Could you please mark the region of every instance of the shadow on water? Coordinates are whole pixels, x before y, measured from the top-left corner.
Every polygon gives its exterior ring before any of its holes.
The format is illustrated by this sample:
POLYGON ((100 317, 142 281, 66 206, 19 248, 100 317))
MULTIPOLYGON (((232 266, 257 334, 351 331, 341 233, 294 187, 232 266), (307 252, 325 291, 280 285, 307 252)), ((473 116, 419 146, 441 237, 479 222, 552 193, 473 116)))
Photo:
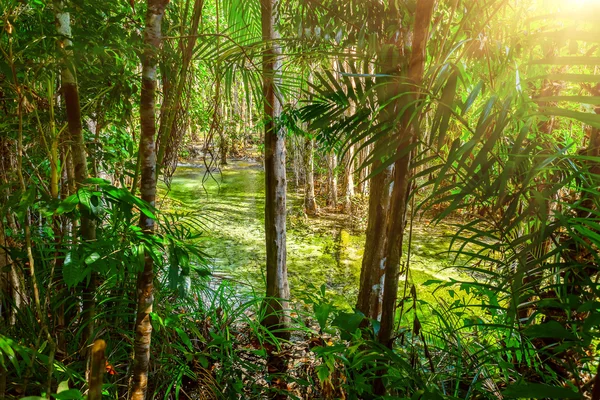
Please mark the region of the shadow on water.
MULTIPOLYGON (((171 209, 196 213, 205 219, 208 229, 202 247, 210 257, 216 273, 228 276, 251 287, 261 293, 264 289, 265 260, 264 237, 264 173, 260 164, 243 161, 234 161, 222 168, 222 179, 217 175, 217 181, 210 179, 203 184, 204 168, 200 166, 180 166, 172 180, 166 203, 171 209)), ((356 300, 365 235, 358 235, 344 228, 340 218, 310 218, 298 217, 302 199, 290 190, 288 197, 287 261, 292 298, 299 299, 310 286, 319 287, 324 284, 338 304, 354 304, 356 300)), ((430 290, 419 285, 430 279, 448 280, 456 275, 452 270, 440 271, 440 267, 450 266, 452 262, 447 255, 441 256, 448 248, 449 239, 443 235, 453 232, 446 226, 428 228, 425 223, 416 226, 413 238, 413 248, 411 281, 417 285, 425 298, 432 296, 433 286, 430 290)), ((161 195, 165 196, 166 188, 162 186, 161 195)))

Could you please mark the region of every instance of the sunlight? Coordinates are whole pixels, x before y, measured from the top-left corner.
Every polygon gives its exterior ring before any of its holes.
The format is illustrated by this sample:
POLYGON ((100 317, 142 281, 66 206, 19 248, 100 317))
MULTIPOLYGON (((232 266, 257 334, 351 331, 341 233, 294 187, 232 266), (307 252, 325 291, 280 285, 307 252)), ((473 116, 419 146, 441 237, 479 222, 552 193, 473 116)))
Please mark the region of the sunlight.
POLYGON ((586 9, 591 6, 592 7, 598 7, 600 4, 600 0, 563 0, 562 2, 565 10, 571 10, 582 11, 586 9))

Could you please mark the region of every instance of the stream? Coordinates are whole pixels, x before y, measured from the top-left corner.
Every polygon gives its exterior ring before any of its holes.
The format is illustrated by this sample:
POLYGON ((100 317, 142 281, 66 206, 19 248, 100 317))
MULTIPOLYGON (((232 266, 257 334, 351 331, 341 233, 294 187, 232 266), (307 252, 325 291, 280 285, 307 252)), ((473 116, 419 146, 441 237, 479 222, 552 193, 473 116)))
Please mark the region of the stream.
MULTIPOLYGON (((231 161, 203 183, 206 170, 203 165, 186 164, 178 167, 167 192, 165 185, 161 186, 159 201, 166 201, 167 208, 175 211, 190 212, 200 217, 206 225, 205 239, 200 244, 204 252, 209 255, 211 266, 216 277, 224 277, 238 282, 242 288, 260 293, 264 290, 265 268, 264 223, 264 172, 261 164, 254 161, 231 161)), ((344 214, 326 214, 313 218, 307 218, 302 212, 302 194, 288 187, 287 262, 292 300, 302 299, 307 291, 312 293, 325 283, 327 292, 338 305, 351 306, 356 302, 365 235, 347 228, 344 214)), ((456 270, 448 267, 452 265, 452 260, 446 253, 450 239, 446 236, 453 233, 452 227, 445 225, 430 226, 427 221, 419 221, 413 228, 410 282, 414 283, 421 299, 432 300, 436 297, 448 297, 447 293, 439 291, 433 294, 436 285, 422 286, 425 281, 432 279, 446 281, 453 277, 458 278, 456 270)))

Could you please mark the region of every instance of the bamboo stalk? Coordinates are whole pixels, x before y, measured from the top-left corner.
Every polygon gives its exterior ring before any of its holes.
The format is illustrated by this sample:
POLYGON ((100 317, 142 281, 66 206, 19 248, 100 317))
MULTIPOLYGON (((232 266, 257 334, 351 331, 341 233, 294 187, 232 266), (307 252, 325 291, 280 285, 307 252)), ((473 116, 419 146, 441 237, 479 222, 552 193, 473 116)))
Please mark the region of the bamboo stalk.
POLYGON ((91 363, 88 386, 89 386, 88 396, 88 400, 102 400, 102 390, 103 376, 105 368, 105 354, 106 344, 104 340, 98 339, 93 343, 91 354, 91 363))

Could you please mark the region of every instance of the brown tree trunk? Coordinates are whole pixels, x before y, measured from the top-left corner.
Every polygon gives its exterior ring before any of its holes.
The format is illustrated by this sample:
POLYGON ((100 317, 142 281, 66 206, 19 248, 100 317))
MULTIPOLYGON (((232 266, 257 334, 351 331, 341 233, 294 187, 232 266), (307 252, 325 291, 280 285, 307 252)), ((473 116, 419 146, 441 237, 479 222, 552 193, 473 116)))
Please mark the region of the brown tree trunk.
MULTIPOLYGON (((394 185, 390 202, 389 224, 387 234, 388 245, 386 253, 386 261, 381 323, 378 339, 381 343, 391 347, 392 343, 398 286, 400 271, 400 259, 402 252, 402 241, 405 225, 409 191, 411 151, 409 147, 418 135, 416 123, 408 123, 415 107, 409 107, 405 112, 403 118, 403 125, 399 130, 399 145, 396 151, 400 157, 395 163, 394 170, 394 185)), ((408 77, 410 82, 415 86, 414 90, 418 90, 422 80, 426 55, 426 44, 435 0, 418 0, 417 5, 413 34, 411 58, 409 62, 408 77)))
POLYGON ((16 324, 16 317, 18 310, 24 305, 23 280, 22 273, 17 269, 17 265, 13 263, 9 255, 6 251, 7 245, 4 235, 5 229, 0 219, 0 302, 0 306, 6 306, 7 310, 1 311, 8 320, 10 325, 16 324))
POLYGON ((356 187, 358 193, 363 195, 367 194, 368 190, 368 180, 366 179, 369 174, 369 167, 363 165, 365 161, 366 154, 368 153, 368 148, 364 148, 359 151, 357 164, 358 168, 358 178, 357 189, 356 187))
MULTIPOLYGON (((86 148, 83 135, 79 97, 74 65, 72 61, 73 53, 68 48, 72 46, 71 37, 70 17, 69 13, 63 11, 63 2, 58 0, 55 4, 56 8, 57 32, 60 37, 59 46, 63 53, 63 66, 61 72, 62 95, 64 99, 71 145, 71 155, 73 167, 73 175, 76 188, 79 189, 88 177, 86 148)), ((87 347, 93 335, 94 329, 95 299, 95 282, 94 273, 88 286, 82 286, 82 298, 83 302, 82 321, 84 328, 82 336, 82 354, 87 355, 87 347)), ((85 241, 93 241, 96 237, 95 223, 86 208, 80 207, 81 216, 80 225, 81 238, 85 241)))
MULTIPOLYGON (((161 39, 161 24, 164 13, 169 0, 148 0, 145 22, 144 40, 145 46, 142 64, 142 80, 140 110, 140 119, 141 129, 139 150, 140 156, 141 186, 140 190, 141 198, 153 207, 155 203, 157 178, 156 173, 156 149, 155 145, 156 127, 156 113, 155 109, 157 61, 161 39)), ((152 327, 150 321, 153 303, 153 282, 154 274, 152 257, 146 251, 143 271, 138 275, 137 288, 137 309, 135 325, 134 360, 131 396, 132 400, 143 400, 146 396, 148 385, 148 376, 152 327)), ((153 234, 155 227, 155 220, 141 213, 140 220, 140 227, 148 234, 153 234)))
MULTIPOLYGON (((180 29, 180 35, 189 37, 180 39, 181 57, 181 69, 176 76, 176 85, 174 89, 164 94, 165 101, 161 110, 161 117, 157 141, 157 166, 163 167, 164 158, 168 148, 173 142, 171 137, 175 132, 175 125, 178 111, 182 108, 182 96, 184 92, 185 86, 189 84, 189 69, 193 56, 193 50, 198 37, 197 35, 204 2, 203 0, 194 0, 193 11, 191 19, 191 30, 186 34, 184 25, 180 29)), ((171 151, 178 151, 176 149, 171 151)))
MULTIPOLYGON (((23 274, 15 263, 13 263, 7 251, 9 247, 4 235, 5 229, 2 216, 0 219, 0 305, 2 305, 2 298, 6 298, 6 305, 10 306, 7 311, 2 310, 8 320, 10 325, 14 325, 16 321, 17 312, 26 302, 25 294, 23 290, 24 284, 24 279, 23 274)), ((14 169, 14 164, 11 155, 10 141, 6 138, 0 136, 0 184, 6 188, 2 193, 2 204, 9 199, 11 191, 7 174, 14 169)), ((10 221, 6 224, 10 227, 10 221)))
MULTIPOLYGON (((393 165, 390 165, 381 172, 371 177, 368 183, 370 188, 368 218, 364 251, 361 268, 361 274, 357 308, 366 316, 375 320, 381 320, 381 316, 383 293, 383 280, 386 263, 387 241, 385 233, 387 231, 389 208, 392 185, 393 165)), ((396 94, 396 86, 390 77, 398 73, 394 60, 398 57, 395 45, 386 44, 378 55, 380 62, 379 73, 375 82, 378 88, 377 94, 381 104, 386 104, 379 117, 381 124, 392 124, 396 116, 396 102, 391 100, 396 94)), ((383 154, 386 140, 380 140, 375 143, 373 150, 374 154, 383 154)), ((382 161, 378 159, 373 162, 371 169, 377 171, 382 167, 382 161)), ((369 67, 369 73, 377 72, 369 67)))
MULTIPOLYGON (((285 328, 289 322, 289 317, 287 313, 289 294, 286 259, 286 195, 285 142, 283 129, 277 124, 277 120, 282 111, 281 99, 278 91, 282 62, 281 49, 277 41, 279 34, 276 29, 278 22, 278 2, 273 0, 261 0, 261 10, 262 36, 266 46, 263 55, 263 87, 265 130, 265 209, 266 259, 267 281, 264 325, 274 330, 285 328)), ((276 334, 283 337, 289 337, 289 332, 279 330, 276 334)))
MULTIPOLYGON (((361 267, 360 284, 357 304, 357 308, 367 317, 376 320, 380 319, 382 297, 383 293, 383 274, 385 266, 386 238, 384 234, 388 224, 387 216, 389 208, 389 201, 391 192, 390 187, 393 168, 389 167, 370 179, 371 189, 369 199, 368 219, 366 233, 365 247, 361 267)), ((381 166, 381 162, 375 162, 372 167, 376 169, 381 166)))
POLYGON ((106 360, 105 356, 106 344, 104 340, 100 339, 94 342, 91 354, 91 365, 88 385, 89 389, 88 393, 87 400, 102 400, 102 386, 103 376, 106 366, 106 360))

